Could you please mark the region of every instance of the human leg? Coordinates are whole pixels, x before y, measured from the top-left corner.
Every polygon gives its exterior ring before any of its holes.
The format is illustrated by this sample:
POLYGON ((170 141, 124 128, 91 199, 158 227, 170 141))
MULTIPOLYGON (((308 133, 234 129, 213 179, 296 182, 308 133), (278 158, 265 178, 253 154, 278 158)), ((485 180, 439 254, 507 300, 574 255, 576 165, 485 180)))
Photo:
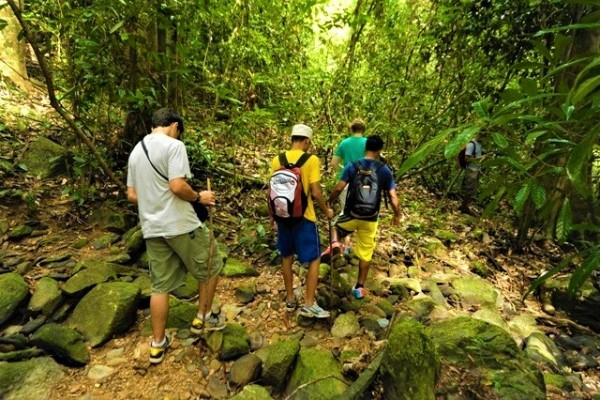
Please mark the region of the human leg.
POLYGON ((306 280, 305 303, 299 312, 304 316, 320 318, 329 318, 329 313, 320 307, 315 300, 315 295, 318 282, 320 259, 319 251, 320 249, 320 241, 317 227, 315 222, 305 220, 294 230, 294 241, 297 254, 300 263, 308 263, 308 271, 306 280))
POLYGON ((219 274, 223 266, 223 260, 219 253, 217 245, 214 239, 211 240, 211 234, 205 225, 187 234, 181 235, 168 240, 177 253, 182 259, 186 267, 188 272, 198 280, 199 303, 197 316, 192 322, 191 332, 199 334, 203 329, 212 330, 218 330, 224 328, 224 322, 217 317, 219 316, 213 316, 211 310, 219 278, 219 274))
POLYGON ((162 362, 166 350, 169 346, 171 340, 165 335, 166 325, 169 313, 169 293, 181 286, 185 283, 185 269, 180 259, 164 238, 153 238, 145 240, 149 258, 152 292, 150 300, 150 316, 153 335, 150 350, 150 362, 155 364, 162 362))
POLYGON ((352 289, 352 292, 357 299, 362 299, 365 295, 364 285, 368 276, 370 263, 375 247, 375 237, 378 223, 375 221, 356 221, 356 246, 355 253, 359 259, 359 268, 357 282, 352 289))
POLYGON ((153 340, 154 344, 164 343, 166 326, 169 312, 169 293, 156 293, 151 295, 150 302, 150 309, 151 323, 153 335, 153 340))

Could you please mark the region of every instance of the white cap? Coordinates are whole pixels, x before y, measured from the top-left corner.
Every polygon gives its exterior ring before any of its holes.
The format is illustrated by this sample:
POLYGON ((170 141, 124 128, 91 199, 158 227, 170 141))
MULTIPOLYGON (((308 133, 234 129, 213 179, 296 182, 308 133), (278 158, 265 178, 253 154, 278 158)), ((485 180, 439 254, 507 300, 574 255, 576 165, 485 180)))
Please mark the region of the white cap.
POLYGON ((310 139, 312 138, 313 131, 312 130, 309 126, 302 124, 297 124, 293 126, 291 136, 295 136, 306 137, 310 139))

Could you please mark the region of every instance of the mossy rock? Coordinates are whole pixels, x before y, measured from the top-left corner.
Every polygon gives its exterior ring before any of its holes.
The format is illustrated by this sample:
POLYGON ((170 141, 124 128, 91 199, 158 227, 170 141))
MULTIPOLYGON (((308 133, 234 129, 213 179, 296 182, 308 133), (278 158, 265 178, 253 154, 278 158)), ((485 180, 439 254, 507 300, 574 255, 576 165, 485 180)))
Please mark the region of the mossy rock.
POLYGON ((501 300, 501 296, 492 284, 477 276, 464 276, 453 280, 451 284, 455 289, 462 302, 469 305, 479 305, 483 307, 496 307, 500 305, 501 300))
POLYGON ((314 348, 300 349, 296 363, 286 388, 285 395, 288 396, 295 391, 294 400, 311 400, 315 399, 324 400, 334 399, 344 393, 348 387, 343 377, 340 365, 329 350, 314 348), (299 387, 306 384, 309 384, 301 388, 299 387))
POLYGON ((425 329, 435 344, 439 356, 443 364, 475 373, 475 371, 483 376, 482 384, 487 381, 492 383, 491 388, 499 398, 509 400, 532 399, 545 399, 545 389, 543 377, 535 364, 518 347, 510 335, 501 328, 481 320, 465 317, 459 317, 454 319, 436 323, 425 329))
POLYGON ((142 299, 145 299, 150 297, 152 292, 151 285, 151 281, 149 276, 147 275, 143 275, 138 277, 133 281, 133 284, 137 285, 140 289, 141 293, 140 294, 142 299))
POLYGON ((136 312, 140 291, 139 287, 131 283, 116 282, 97 284, 77 305, 71 316, 67 320, 66 325, 77 330, 83 334, 93 347, 100 345, 110 339, 113 335, 127 331, 136 320, 136 312))
POLYGON ((469 267, 470 271, 482 277, 482 278, 486 278, 493 275, 493 271, 489 268, 483 263, 479 261, 475 261, 471 262, 469 267))
MULTIPOLYGON (((169 314, 166 326, 167 328, 186 329, 190 327, 193 320, 196 316, 198 311, 198 306, 180 300, 174 297, 169 297, 169 314)), ((142 335, 150 335, 152 332, 150 319, 147 319, 144 323, 141 332, 142 335)), ((135 282, 131 284, 135 285, 135 282)))
POLYGON ((70 366, 81 366, 89 363, 90 357, 87 346, 84 341, 83 336, 73 329, 55 323, 51 323, 43 326, 35 332, 31 339, 31 343, 40 348, 44 349, 55 357, 59 361, 70 366))
POLYGON ((224 361, 231 360, 243 355, 249 353, 250 349, 248 338, 248 334, 245 328, 238 324, 230 323, 223 329, 223 342, 219 358, 224 361))
POLYGON ((439 375, 439 362, 434 344, 431 339, 426 333, 424 326, 413 320, 405 320, 396 324, 392 327, 381 365, 381 376, 383 384, 385 398, 403 400, 419 399, 426 400, 435 400, 435 385, 439 375))
POLYGON ((25 361, 0 363, 0 393, 5 400, 36 399, 49 399, 52 388, 63 378, 65 374, 62 367, 49 357, 41 357, 25 361))
POLYGON ((22 162, 27 166, 27 175, 39 176, 43 179, 55 176, 64 171, 64 164, 50 164, 49 160, 66 155, 67 153, 66 149, 62 146, 42 136, 38 136, 29 144, 29 148, 24 154, 22 162))
POLYGON ((278 390, 283 390, 288 372, 300 349, 300 344, 298 340, 294 339, 288 340, 280 340, 260 349, 257 355, 263 360, 263 366, 261 378, 261 382, 278 390))
POLYGON ((242 391, 229 399, 231 400, 273 400, 269 393, 266 389, 258 385, 252 384, 244 387, 242 391))
POLYGON ((451 231, 445 230, 440 230, 442 229, 434 231, 437 238, 443 241, 446 241, 454 243, 460 240, 460 237, 455 233, 451 231))
POLYGON ((125 250, 128 254, 132 256, 136 256, 141 253, 145 250, 145 242, 143 238, 143 234, 140 227, 134 227, 132 233, 125 238, 123 238, 125 245, 125 250))
POLYGON ((44 277, 37 281, 33 295, 30 300, 28 307, 29 310, 33 312, 41 312, 41 314, 47 317, 50 317, 63 300, 62 292, 56 280, 48 277, 44 277))
POLYGON ((560 391, 571 392, 575 389, 571 381, 565 376, 559 374, 551 373, 544 373, 544 382, 547 387, 552 387, 556 388, 560 391))
POLYGON ((112 279, 116 279, 118 265, 99 261, 86 261, 83 266, 83 269, 78 272, 69 279, 63 286, 62 290, 66 293, 70 295, 78 294, 98 284, 106 282, 112 279))
POLYGON ((98 238, 92 241, 91 247, 97 250, 104 249, 105 249, 109 247, 120 239, 120 235, 115 233, 109 232, 105 233, 98 238))
POLYGON ((17 273, 8 273, 0 275, 0 325, 1 325, 13 316, 14 313, 27 297, 29 293, 27 284, 23 278, 17 273))
POLYGON ((29 236, 33 233, 33 229, 29 226, 25 225, 19 225, 14 228, 9 232, 8 237, 9 239, 14 240, 16 241, 24 238, 29 236))
POLYGON ((119 232, 124 232, 129 228, 130 224, 125 217, 122 210, 118 208, 115 204, 109 202, 105 202, 98 207, 93 209, 89 219, 90 221, 101 229, 104 230, 119 232))
POLYGON ((221 275, 227 277, 253 276, 258 276, 259 272, 249 265, 245 264, 245 263, 234 258, 228 258, 221 272, 221 275))

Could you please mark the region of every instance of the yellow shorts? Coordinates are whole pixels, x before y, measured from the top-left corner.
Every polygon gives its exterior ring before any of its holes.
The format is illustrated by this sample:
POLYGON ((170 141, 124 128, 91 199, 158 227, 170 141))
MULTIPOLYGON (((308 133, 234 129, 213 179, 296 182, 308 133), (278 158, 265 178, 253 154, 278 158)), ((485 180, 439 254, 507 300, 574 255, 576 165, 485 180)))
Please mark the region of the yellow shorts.
POLYGON ((361 260, 370 262, 375 248, 375 239, 378 223, 378 221, 368 221, 356 219, 349 219, 343 216, 338 219, 336 225, 342 237, 355 232, 356 243, 352 250, 355 255, 361 260))

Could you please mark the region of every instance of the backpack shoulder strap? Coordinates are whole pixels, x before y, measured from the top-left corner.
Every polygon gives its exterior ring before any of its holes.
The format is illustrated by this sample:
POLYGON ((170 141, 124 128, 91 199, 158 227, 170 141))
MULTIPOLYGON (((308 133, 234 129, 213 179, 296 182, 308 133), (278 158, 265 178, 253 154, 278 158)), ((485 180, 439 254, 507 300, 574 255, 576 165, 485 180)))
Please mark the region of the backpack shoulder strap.
POLYGON ((301 156, 297 161, 294 166, 300 168, 301 168, 308 159, 312 156, 310 153, 306 152, 301 155, 301 156))
POLYGON ((279 162, 281 167, 287 167, 288 163, 288 161, 285 152, 283 152, 279 154, 279 162))

